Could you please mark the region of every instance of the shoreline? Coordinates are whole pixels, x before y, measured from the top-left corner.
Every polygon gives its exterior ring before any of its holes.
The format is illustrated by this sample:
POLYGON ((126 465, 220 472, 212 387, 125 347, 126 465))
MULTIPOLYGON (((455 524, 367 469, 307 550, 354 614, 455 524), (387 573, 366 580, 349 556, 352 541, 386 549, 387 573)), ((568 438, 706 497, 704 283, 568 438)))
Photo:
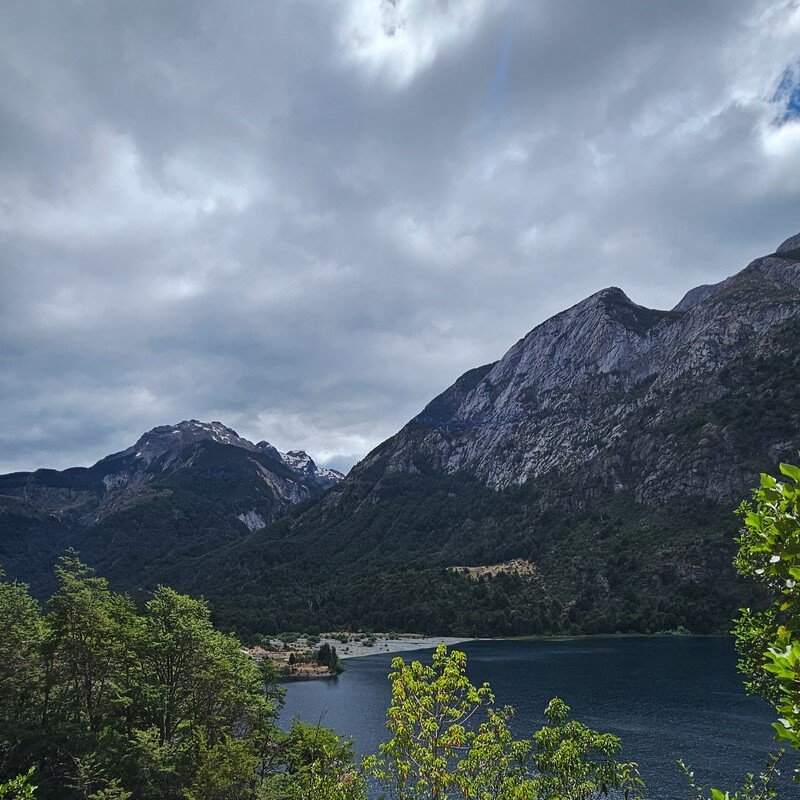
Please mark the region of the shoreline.
POLYGON ((458 644, 476 641, 476 637, 431 636, 429 637, 400 637, 392 639, 386 638, 377 638, 373 646, 366 646, 358 642, 350 643, 344 646, 335 640, 323 640, 336 647, 339 658, 345 660, 373 655, 390 655, 421 650, 434 649, 444 643, 448 648, 458 644))
POLYGON ((536 641, 553 642, 595 639, 650 638, 670 638, 681 639, 704 638, 728 638, 728 634, 703 634, 660 632, 658 633, 623 633, 560 635, 533 635, 490 637, 459 637, 449 636, 399 637, 395 639, 377 639, 375 645, 368 647, 358 643, 350 643, 345 651, 339 649, 343 646, 335 640, 330 640, 330 644, 335 646, 340 659, 344 660, 374 655, 396 654, 436 648, 440 644, 445 644, 449 648, 462 643, 485 641, 536 641))
MULTIPOLYGON (((461 644, 473 642, 523 642, 527 641, 550 642, 572 642, 584 640, 641 638, 651 639, 658 638, 684 639, 727 638, 724 634, 693 634, 659 633, 653 634, 616 633, 612 634, 587 634, 570 636, 556 635, 538 635, 495 637, 468 637, 411 635, 390 637, 374 637, 374 644, 368 645, 359 640, 351 641, 344 645, 337 639, 322 638, 319 643, 334 646, 341 662, 371 656, 394 656, 409 652, 432 650, 442 644, 450 648, 461 644)), ((339 678, 339 673, 320 673, 315 674, 303 673, 282 676, 279 681, 284 684, 335 678, 339 678)))
MULTIPOLYGON (((561 635, 533 635, 490 637, 446 636, 426 636, 414 634, 390 637, 386 636, 373 636, 371 644, 365 644, 363 640, 351 640, 343 644, 339 639, 323 637, 318 641, 320 645, 327 644, 334 648, 339 659, 344 662, 351 659, 372 656, 393 656, 409 652, 434 649, 443 644, 450 648, 462 644, 473 642, 516 642, 534 641, 554 643, 587 640, 641 638, 701 639, 706 638, 730 638, 725 634, 701 634, 661 632, 652 634, 628 633, 561 635)), ((332 678, 339 675, 326 673, 313 674, 303 672, 296 674, 283 676, 280 682, 287 683, 332 678)), ((271 654, 274 660, 275 654, 271 654)))

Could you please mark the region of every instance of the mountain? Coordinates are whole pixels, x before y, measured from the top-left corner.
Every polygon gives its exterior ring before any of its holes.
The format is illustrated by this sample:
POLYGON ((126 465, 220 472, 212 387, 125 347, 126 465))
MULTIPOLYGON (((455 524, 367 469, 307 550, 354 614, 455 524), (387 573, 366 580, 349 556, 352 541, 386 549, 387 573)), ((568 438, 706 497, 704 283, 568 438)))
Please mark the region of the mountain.
POLYGON ((44 591, 54 558, 69 543, 116 584, 141 596, 160 581, 209 598, 217 621, 243 633, 345 628, 487 635, 546 633, 655 632, 683 627, 696 632, 726 631, 734 608, 759 600, 737 578, 731 565, 737 524, 732 511, 756 483, 759 471, 775 471, 778 461, 796 459, 800 438, 800 233, 720 283, 694 288, 671 310, 652 310, 633 303, 620 288, 605 288, 536 327, 496 362, 468 371, 345 477, 319 469, 301 450, 282 454, 265 441, 254 445, 218 423, 185 422, 151 431, 132 447, 89 468, 0 476, 0 565, 44 591))
POLYGON ((468 371, 395 435, 375 449, 314 507, 289 515, 272 527, 198 561, 198 576, 190 586, 210 595, 221 618, 243 628, 357 625, 379 629, 410 628, 467 633, 496 633, 654 631, 684 626, 696 631, 718 630, 728 622, 731 610, 748 599, 730 567, 737 524, 731 512, 755 483, 760 470, 775 470, 778 461, 796 459, 800 438, 800 234, 721 283, 692 289, 672 311, 653 310, 635 304, 618 288, 604 289, 536 327, 496 362, 468 371), (526 563, 526 570, 502 567, 505 563, 526 563))
POLYGON ((14 473, 0 476, 0 563, 10 575, 22 575, 38 590, 41 583, 48 585, 55 559, 68 546, 77 547, 82 555, 124 582, 141 578, 133 567, 156 570, 168 562, 262 529, 296 505, 312 500, 342 479, 341 473, 318 467, 304 451, 281 453, 266 441, 254 444, 221 423, 190 420, 173 425, 159 426, 144 434, 133 446, 104 458, 91 467, 14 473))

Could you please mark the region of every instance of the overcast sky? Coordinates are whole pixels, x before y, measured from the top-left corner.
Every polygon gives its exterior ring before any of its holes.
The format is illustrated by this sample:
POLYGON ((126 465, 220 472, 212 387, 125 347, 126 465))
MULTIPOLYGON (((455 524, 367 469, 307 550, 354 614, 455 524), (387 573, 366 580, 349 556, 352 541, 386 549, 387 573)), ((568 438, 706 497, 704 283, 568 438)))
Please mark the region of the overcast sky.
POLYGON ((145 429, 185 419, 221 420, 252 440, 266 438, 281 449, 305 448, 322 463, 346 468, 402 425, 465 370, 496 359, 535 324, 604 286, 620 285, 636 303, 671 308, 690 287, 726 276, 800 230, 800 11, 796 1, 674 0, 657 3, 634 0, 267 0, 263 2, 2 0, 0 27, 0 471, 82 465, 130 445, 145 429))

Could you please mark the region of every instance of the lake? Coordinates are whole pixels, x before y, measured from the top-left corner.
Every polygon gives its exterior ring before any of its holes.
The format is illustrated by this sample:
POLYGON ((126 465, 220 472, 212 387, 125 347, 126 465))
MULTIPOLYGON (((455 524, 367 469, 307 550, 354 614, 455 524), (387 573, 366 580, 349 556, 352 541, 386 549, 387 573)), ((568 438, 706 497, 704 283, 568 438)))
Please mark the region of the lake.
MULTIPOLYGON (((500 640, 471 642, 457 646, 468 654, 468 673, 473 683, 489 681, 500 705, 512 705, 518 710, 513 726, 516 734, 525 738, 544 723, 543 710, 550 698, 558 695, 572 707, 574 716, 590 726, 622 736, 625 758, 637 761, 648 788, 646 795, 654 800, 688 800, 692 796, 676 763, 680 757, 693 766, 702 783, 733 789, 748 771, 758 771, 774 746, 772 727, 775 715, 765 702, 746 695, 735 666, 736 657, 732 641, 724 637, 604 637, 564 640, 500 640)), ((385 712, 390 696, 387 676, 392 656, 384 654, 346 660, 346 672, 337 679, 289 684, 282 719, 285 725, 294 717, 324 725, 354 738, 359 754, 372 753, 386 737, 385 712)), ((401 654, 407 660, 430 661, 431 651, 418 651, 401 654)), ((793 787, 780 797, 800 796, 793 787)), ((785 758, 782 771, 789 773, 789 761, 785 758)))

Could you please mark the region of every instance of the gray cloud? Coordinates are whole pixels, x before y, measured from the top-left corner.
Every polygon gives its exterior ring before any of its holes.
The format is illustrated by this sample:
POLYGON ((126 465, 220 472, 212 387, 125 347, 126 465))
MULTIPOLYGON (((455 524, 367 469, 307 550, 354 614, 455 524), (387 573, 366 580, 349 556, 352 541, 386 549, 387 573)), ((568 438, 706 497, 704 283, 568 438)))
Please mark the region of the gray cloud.
POLYGON ((621 285, 637 303, 668 308, 692 285, 717 280, 800 229, 800 123, 795 112, 800 16, 797 3, 718 0, 664 3, 501 0, 366 0, 246 2, 9 2, 0 11, 0 247, 0 470, 81 464, 128 445, 146 428, 187 418, 220 419, 250 438, 267 438, 281 448, 304 447, 325 463, 344 468, 400 426, 465 369, 495 359, 536 323, 605 285, 621 285))

